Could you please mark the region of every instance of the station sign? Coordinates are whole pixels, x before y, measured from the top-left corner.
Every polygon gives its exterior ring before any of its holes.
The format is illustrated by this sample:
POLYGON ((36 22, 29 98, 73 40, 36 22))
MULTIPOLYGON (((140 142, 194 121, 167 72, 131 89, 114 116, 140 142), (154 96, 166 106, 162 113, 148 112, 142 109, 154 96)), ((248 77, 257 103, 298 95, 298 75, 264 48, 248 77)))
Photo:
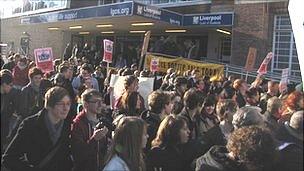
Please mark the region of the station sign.
POLYGON ((25 17, 21 19, 21 24, 42 23, 54 22, 63 21, 68 21, 81 19, 85 19, 99 17, 107 17, 124 16, 128 16, 132 15, 132 6, 133 2, 127 2, 123 3, 107 5, 85 8, 69 10, 64 11, 47 13, 28 17, 25 17))
POLYGON ((146 5, 138 3, 134 3, 134 14, 137 15, 152 19, 162 21, 167 22, 171 24, 181 26, 182 24, 182 20, 183 16, 180 14, 176 13, 163 9, 153 6, 146 5))
POLYGON ((204 26, 232 26, 233 24, 234 14, 232 13, 211 13, 207 14, 184 15, 183 24, 185 26, 197 25, 204 26))

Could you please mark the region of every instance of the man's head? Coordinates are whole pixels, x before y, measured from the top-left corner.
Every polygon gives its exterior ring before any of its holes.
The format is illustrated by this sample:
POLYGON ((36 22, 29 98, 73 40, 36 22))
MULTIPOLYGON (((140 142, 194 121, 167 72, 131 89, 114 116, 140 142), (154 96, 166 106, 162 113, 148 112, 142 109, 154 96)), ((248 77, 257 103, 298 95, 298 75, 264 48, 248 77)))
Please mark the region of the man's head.
POLYGON ((4 72, 0 74, 1 86, 1 93, 5 93, 5 94, 10 92, 13 86, 13 79, 11 74, 7 73, 4 73, 4 72))
POLYGON ((92 68, 90 64, 85 63, 85 64, 82 65, 80 71, 80 76, 85 77, 91 77, 92 72, 92 68))
POLYGON ((66 89, 56 86, 51 88, 46 92, 45 97, 45 107, 53 116, 54 117, 61 120, 64 120, 67 116, 70 109, 71 104, 71 100, 69 94, 66 89))
POLYGON ((271 94, 276 95, 278 93, 279 87, 279 83, 274 81, 269 81, 268 84, 267 88, 268 86, 268 93, 273 93, 271 94))
POLYGON ((298 111, 294 113, 291 117, 290 121, 289 122, 289 127, 290 127, 300 136, 302 136, 302 141, 303 139, 303 113, 304 115, 303 109, 302 111, 298 111))
POLYGON ((274 139, 269 131, 263 128, 256 126, 248 126, 250 127, 245 127, 235 130, 231 135, 228 140, 227 149, 230 155, 236 160, 242 164, 249 170, 268 170, 271 166, 275 160, 276 156, 276 152, 274 139))
POLYGON ((261 110, 259 107, 253 106, 245 106, 243 107, 238 109, 236 113, 233 115, 233 119, 232 123, 235 129, 240 128, 246 126, 257 125, 264 126, 265 122, 265 121, 264 117, 260 114, 261 110))
POLYGON ((246 92, 246 100, 247 104, 251 105, 252 106, 257 106, 259 103, 260 96, 258 90, 255 88, 251 88, 247 91, 246 92))
POLYGON ((105 105, 104 101, 102 97, 102 94, 98 91, 94 89, 87 89, 82 93, 81 97, 83 105, 85 111, 90 114, 94 114, 94 115, 102 113, 102 111, 105 107, 105 105))
POLYGON ((28 75, 29 78, 32 83, 36 86, 40 86, 41 82, 41 81, 43 74, 42 70, 36 67, 34 67, 30 69, 28 75))
POLYGON ((181 76, 179 76, 175 78, 174 81, 174 87, 183 94, 183 92, 184 94, 187 88, 187 82, 188 82, 186 78, 181 76))
POLYGON ((283 113, 282 108, 282 100, 275 96, 273 98, 272 96, 269 100, 268 98, 267 105, 267 111, 273 116, 278 119, 280 118, 282 111, 283 113))
POLYGON ((201 100, 200 94, 198 92, 199 90, 194 89, 196 88, 192 88, 185 92, 185 93, 183 97, 184 102, 184 106, 190 110, 194 110, 196 109, 198 110, 200 108, 201 100))
POLYGON ((153 113, 162 114, 160 113, 170 114, 172 109, 171 99, 170 95, 159 90, 155 90, 157 91, 153 91, 148 97, 148 102, 149 108, 153 113))
POLYGON ((69 66, 65 65, 60 65, 59 68, 59 72, 63 74, 65 78, 65 79, 69 79, 73 77, 73 71, 69 66))

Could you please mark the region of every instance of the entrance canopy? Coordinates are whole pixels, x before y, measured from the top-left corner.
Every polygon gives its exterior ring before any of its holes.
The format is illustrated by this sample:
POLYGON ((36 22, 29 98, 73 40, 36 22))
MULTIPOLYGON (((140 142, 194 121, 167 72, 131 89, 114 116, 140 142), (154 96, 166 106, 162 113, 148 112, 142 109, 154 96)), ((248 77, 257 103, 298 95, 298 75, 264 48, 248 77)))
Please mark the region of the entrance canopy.
POLYGON ((184 15, 164 9, 131 1, 125 2, 105 5, 90 7, 44 13, 37 15, 28 16, 21 18, 21 25, 34 24, 40 24, 45 23, 50 28, 57 28, 61 30, 70 30, 74 26, 81 26, 81 31, 97 31, 95 32, 103 31, 113 31, 123 33, 123 32, 143 30, 150 30, 155 33, 170 29, 186 29, 188 34, 190 32, 200 33, 203 27, 212 28, 231 27, 233 24, 234 13, 231 12, 227 13, 212 13, 202 14, 184 15), (136 24, 137 23, 154 23, 147 27, 146 25, 135 27, 130 24, 136 24), (102 25, 99 27, 96 25, 102 25))

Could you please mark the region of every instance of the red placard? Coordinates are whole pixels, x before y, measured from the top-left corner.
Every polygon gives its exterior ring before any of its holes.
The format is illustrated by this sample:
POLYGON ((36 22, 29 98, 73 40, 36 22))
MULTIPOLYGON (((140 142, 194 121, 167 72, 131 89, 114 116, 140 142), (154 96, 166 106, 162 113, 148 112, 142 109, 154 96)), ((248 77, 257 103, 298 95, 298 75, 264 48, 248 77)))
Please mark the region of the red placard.
POLYGON ((151 59, 150 70, 153 72, 160 70, 159 69, 158 65, 159 67, 159 59, 157 58, 153 58, 151 59))
POLYGON ((103 61, 107 62, 108 63, 112 63, 113 49, 113 41, 112 41, 105 39, 103 40, 104 48, 104 52, 103 61))
POLYGON ((52 48, 39 48, 41 49, 36 49, 34 50, 35 60, 36 66, 42 70, 42 71, 46 73, 49 72, 54 71, 53 57, 52 48))
POLYGON ((258 71, 257 71, 259 74, 260 75, 266 74, 267 72, 267 66, 271 59, 272 59, 273 55, 272 51, 271 53, 270 51, 265 58, 260 66, 258 71))

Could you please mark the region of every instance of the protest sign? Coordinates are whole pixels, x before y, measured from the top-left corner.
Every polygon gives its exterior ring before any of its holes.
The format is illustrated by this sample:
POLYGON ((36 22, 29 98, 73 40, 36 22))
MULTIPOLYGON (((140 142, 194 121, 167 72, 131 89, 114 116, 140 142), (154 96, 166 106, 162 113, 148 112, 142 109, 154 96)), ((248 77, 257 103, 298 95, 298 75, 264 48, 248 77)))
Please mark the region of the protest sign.
POLYGON ((113 42, 109 40, 105 39, 103 41, 104 46, 104 50, 103 61, 108 63, 112 63, 113 49, 113 42))
POLYGON ((249 72, 253 70, 254 68, 255 63, 256 59, 256 57, 257 49, 255 48, 250 47, 248 52, 247 59, 245 67, 245 71, 249 72))
POLYGON ((52 48, 39 48, 34 50, 35 60, 36 66, 42 70, 43 72, 47 73, 53 71, 54 71, 53 57, 52 48))
POLYGON ((144 59, 145 56, 147 52, 150 38, 151 34, 151 31, 147 31, 145 34, 144 40, 141 51, 140 61, 139 66, 139 70, 142 70, 144 59))
POLYGON ((260 74, 258 75, 262 75, 267 73, 267 68, 268 64, 272 58, 273 57, 273 53, 271 52, 269 52, 263 61, 259 68, 257 72, 260 74))
POLYGON ((286 68, 282 70, 282 75, 280 83, 280 87, 279 85, 280 89, 280 92, 283 92, 287 90, 288 78, 289 72, 289 68, 286 68))
POLYGON ((157 58, 152 58, 150 66, 150 71, 155 72, 159 70, 158 66, 159 64, 159 59, 157 58))
POLYGON ((201 76, 209 76, 213 80, 219 80, 223 77, 224 73, 224 65, 205 63, 201 61, 191 60, 179 57, 173 58, 169 58, 164 56, 151 54, 147 54, 146 58, 145 63, 146 68, 150 68, 151 61, 153 58, 157 58, 159 60, 158 65, 158 71, 166 73, 167 69, 172 68, 176 71, 182 74, 183 73, 188 70, 192 70, 195 69, 199 70, 201 76))

